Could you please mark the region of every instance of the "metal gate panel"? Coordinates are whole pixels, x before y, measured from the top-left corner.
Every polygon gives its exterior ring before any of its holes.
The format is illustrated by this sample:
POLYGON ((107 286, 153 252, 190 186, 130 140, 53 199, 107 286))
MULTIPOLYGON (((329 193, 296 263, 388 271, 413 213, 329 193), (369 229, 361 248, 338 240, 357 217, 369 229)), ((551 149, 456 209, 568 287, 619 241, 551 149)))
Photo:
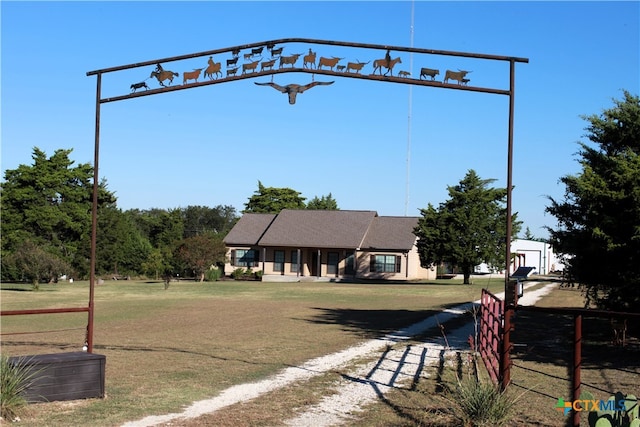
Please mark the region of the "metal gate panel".
POLYGON ((504 302, 487 290, 482 289, 480 319, 479 335, 478 339, 479 343, 479 353, 488 372, 490 377, 494 383, 498 384, 500 376, 500 351, 502 347, 502 339, 504 306, 504 302))

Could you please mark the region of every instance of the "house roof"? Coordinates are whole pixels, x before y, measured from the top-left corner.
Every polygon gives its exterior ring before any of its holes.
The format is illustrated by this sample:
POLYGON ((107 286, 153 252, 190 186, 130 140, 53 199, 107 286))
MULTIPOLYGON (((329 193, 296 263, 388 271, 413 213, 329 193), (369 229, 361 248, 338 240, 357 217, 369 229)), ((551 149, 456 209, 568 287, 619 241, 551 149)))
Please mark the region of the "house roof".
POLYGON ((291 210, 285 209, 280 212, 258 243, 263 246, 289 246, 327 248, 333 247, 346 248, 359 248, 367 231, 377 213, 373 211, 314 210, 291 210))
POLYGON ((376 217, 372 223, 361 247, 366 248, 397 250, 410 250, 414 245, 416 237, 413 233, 414 228, 418 225, 418 217, 407 217, 384 216, 380 217, 376 217))
POLYGON ((256 245, 273 220, 278 215, 274 214, 267 214, 245 213, 239 220, 226 236, 223 240, 228 245, 256 245))
POLYGON ((418 217, 379 217, 375 211, 336 210, 289 210, 285 209, 278 214, 245 214, 224 239, 227 246, 240 245, 255 245, 271 247, 348 248, 371 248, 393 250, 410 250, 415 242, 413 231, 418 221, 418 217))

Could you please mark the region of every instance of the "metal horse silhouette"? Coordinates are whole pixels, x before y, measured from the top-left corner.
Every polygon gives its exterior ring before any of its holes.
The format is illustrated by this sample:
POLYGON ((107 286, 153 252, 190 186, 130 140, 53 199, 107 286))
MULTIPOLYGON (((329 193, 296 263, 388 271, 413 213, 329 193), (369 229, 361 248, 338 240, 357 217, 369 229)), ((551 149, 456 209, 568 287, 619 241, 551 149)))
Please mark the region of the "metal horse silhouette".
MULTIPOLYGON (((217 63, 213 60, 212 56, 210 56, 208 62, 208 66, 205 71, 205 77, 207 77, 211 80, 213 80, 214 76, 218 76, 222 77, 221 67, 221 63, 217 63)), ((229 60, 227 60, 227 64, 229 64, 229 60)), ((237 57, 236 56, 235 61, 237 61, 237 57)))
POLYGON ((155 70, 151 72, 150 78, 155 77, 158 81, 161 86, 165 86, 163 82, 165 80, 169 80, 169 84, 173 83, 173 78, 178 76, 180 74, 170 71, 166 70, 156 71, 155 70))
POLYGON ((268 83, 262 83, 254 82, 256 85, 269 86, 273 87, 281 92, 289 95, 289 104, 295 104, 297 94, 302 93, 307 90, 317 85, 330 85, 334 83, 334 81, 330 82, 313 82, 305 85, 293 84, 289 84, 285 86, 281 86, 275 83, 270 82, 268 83))
POLYGON ((393 68, 396 63, 402 63, 400 56, 393 59, 389 58, 374 60, 374 67, 373 74, 375 74, 376 70, 380 70, 380 75, 382 75, 382 67, 387 68, 387 71, 383 74, 386 75, 390 72, 393 77, 393 68))

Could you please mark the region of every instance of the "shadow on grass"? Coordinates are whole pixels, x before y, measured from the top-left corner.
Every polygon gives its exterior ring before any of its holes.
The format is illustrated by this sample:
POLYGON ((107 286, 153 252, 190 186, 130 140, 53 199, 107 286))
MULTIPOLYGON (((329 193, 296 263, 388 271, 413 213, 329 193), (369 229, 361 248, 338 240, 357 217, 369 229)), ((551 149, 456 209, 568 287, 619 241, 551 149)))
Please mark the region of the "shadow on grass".
MULTIPOLYGON (((572 359, 574 344, 574 321, 573 316, 547 313, 525 312, 517 312, 514 321, 514 328, 511 339, 515 343, 514 356, 522 360, 533 361, 543 363, 563 364, 572 359)), ((631 324, 626 332, 625 346, 613 344, 613 330, 609 319, 584 317, 582 325, 582 367, 611 367, 620 366, 620 360, 635 368, 640 367, 640 339, 638 339, 638 328, 631 324)))
POLYGON ((23 287, 2 287, 2 291, 5 292, 28 292, 41 293, 54 292, 57 290, 54 288, 43 288, 42 285, 39 289, 35 289, 30 285, 26 285, 23 287))
POLYGON ((369 338, 374 338, 379 337, 423 320, 440 312, 435 310, 370 310, 348 309, 338 309, 314 307, 319 313, 307 321, 318 324, 333 324, 342 326, 342 330, 350 332, 355 332, 369 338))
MULTIPOLYGON (((315 307, 311 307, 319 313, 310 319, 302 319, 306 321, 317 324, 326 324, 341 325, 343 331, 354 333, 369 338, 377 338, 397 331, 423 321, 429 317, 441 315, 445 309, 459 306, 462 304, 448 304, 441 309, 419 310, 406 310, 402 309, 380 310, 342 309, 315 307)), ((456 318, 462 317, 464 323, 471 321, 470 316, 456 316, 456 318)))
MULTIPOLYGON (((512 359, 514 366, 538 377, 546 378, 550 381, 564 381, 569 391, 573 373, 574 345, 574 319, 572 315, 532 312, 517 312, 514 323, 513 337, 514 349, 512 359), (551 365, 566 368, 564 376, 544 372, 545 368, 532 365, 528 362, 544 365, 551 365)), ((627 331, 625 345, 614 345, 613 340, 613 333, 610 319, 589 317, 584 317, 582 325, 581 350, 582 386, 608 394, 618 391, 623 384, 639 384, 637 379, 640 375, 640 341, 637 326, 631 324, 627 331), (596 376, 586 374, 590 371, 597 372, 596 376)), ((536 390, 529 391, 551 398, 558 398, 536 390)), ((518 385, 520 380, 512 375, 513 384, 518 385)), ((520 385, 526 389, 525 384, 520 385)))
MULTIPOLYGON (((424 374, 425 369, 433 363, 426 360, 438 357, 438 362, 444 366, 444 350, 438 351, 437 355, 428 355, 428 348, 416 348, 409 344, 400 354, 391 354, 391 346, 382 352, 378 360, 367 372, 360 375, 340 374, 343 380, 366 387, 370 387, 380 402, 386 406, 398 417, 410 425, 420 426, 425 425, 424 412, 430 410, 423 407, 417 408, 414 402, 407 402, 404 398, 409 393, 420 393, 419 384, 424 374), (399 394, 386 393, 388 388, 396 390, 399 394), (405 381, 408 376, 412 377, 410 382, 405 381), (418 361, 414 360, 417 354, 418 361)), ((440 410, 431 411, 436 413, 440 410)))
MULTIPOLYGON (((200 352, 173 347, 161 347, 139 346, 99 345, 94 345, 94 352, 98 352, 101 350, 106 350, 122 352, 163 353, 179 353, 210 358, 210 359, 228 362, 238 362, 250 365, 270 365, 272 364, 243 359, 223 357, 208 353, 200 352)), ((46 348, 48 349, 57 348, 63 352, 82 351, 76 346, 66 344, 47 342, 15 341, 10 342, 3 342, 2 345, 4 348, 9 347, 15 347, 26 346, 34 348, 46 348)))

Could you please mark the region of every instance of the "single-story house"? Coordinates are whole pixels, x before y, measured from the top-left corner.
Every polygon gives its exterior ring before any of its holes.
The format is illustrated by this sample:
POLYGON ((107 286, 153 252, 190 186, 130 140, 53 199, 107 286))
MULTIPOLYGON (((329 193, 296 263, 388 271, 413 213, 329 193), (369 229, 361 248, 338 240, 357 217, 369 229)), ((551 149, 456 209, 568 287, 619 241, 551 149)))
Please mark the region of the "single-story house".
POLYGON ((418 217, 379 216, 376 211, 334 210, 292 210, 286 209, 277 214, 245 213, 223 240, 227 248, 226 275, 239 268, 262 271, 262 280, 294 281, 305 280, 331 280, 376 279, 399 280, 436 279, 436 268, 421 268, 416 245, 417 237, 412 233, 418 222, 418 217))

